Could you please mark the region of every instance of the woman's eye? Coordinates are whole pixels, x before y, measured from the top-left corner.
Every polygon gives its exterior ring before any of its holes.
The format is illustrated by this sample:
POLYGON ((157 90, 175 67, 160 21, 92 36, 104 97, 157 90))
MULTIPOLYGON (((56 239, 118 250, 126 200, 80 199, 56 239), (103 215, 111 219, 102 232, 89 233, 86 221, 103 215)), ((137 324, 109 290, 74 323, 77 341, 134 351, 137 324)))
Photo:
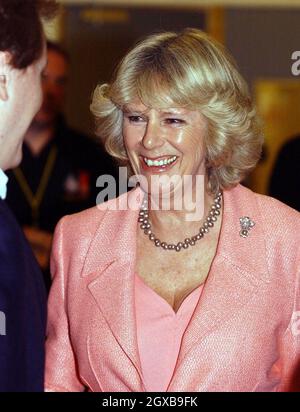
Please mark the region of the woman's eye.
POLYGON ((131 115, 127 116, 127 117, 130 123, 138 123, 143 122, 143 118, 140 116, 134 115, 131 115))
POLYGON ((174 118, 169 118, 165 119, 165 121, 166 124, 175 125, 181 125, 185 123, 186 122, 182 119, 174 118))

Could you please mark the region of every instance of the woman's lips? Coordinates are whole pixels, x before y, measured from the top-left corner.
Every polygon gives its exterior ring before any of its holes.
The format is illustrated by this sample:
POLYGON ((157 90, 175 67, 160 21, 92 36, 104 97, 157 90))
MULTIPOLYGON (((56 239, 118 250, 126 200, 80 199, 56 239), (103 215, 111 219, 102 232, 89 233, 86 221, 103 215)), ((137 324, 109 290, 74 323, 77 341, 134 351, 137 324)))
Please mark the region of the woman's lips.
MULTIPOLYGON (((177 162, 179 157, 177 155, 175 160, 169 164, 157 165, 151 165, 151 166, 146 163, 145 158, 144 156, 140 156, 140 160, 141 164, 143 170, 146 171, 153 173, 160 173, 169 171, 177 162)), ((159 161, 168 158, 176 157, 174 156, 160 156, 162 157, 152 158, 146 158, 153 161, 159 161)))

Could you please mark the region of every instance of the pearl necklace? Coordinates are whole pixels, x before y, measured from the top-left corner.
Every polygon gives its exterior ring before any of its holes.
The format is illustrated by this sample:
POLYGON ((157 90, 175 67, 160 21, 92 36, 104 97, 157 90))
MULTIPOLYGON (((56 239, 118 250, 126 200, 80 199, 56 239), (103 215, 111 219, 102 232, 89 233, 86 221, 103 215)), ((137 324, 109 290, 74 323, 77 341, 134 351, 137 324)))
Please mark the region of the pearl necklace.
POLYGON ((178 242, 177 245, 173 244, 169 244, 165 242, 161 242, 154 234, 151 229, 151 224, 149 220, 149 213, 147 205, 147 200, 144 200, 139 215, 138 222, 141 223, 140 227, 148 237, 150 241, 152 241, 156 247, 161 247, 165 250, 174 250, 178 252, 182 250, 182 249, 186 249, 190 246, 194 246, 197 241, 203 238, 205 234, 209 232, 209 228, 212 228, 217 220, 217 218, 220 214, 221 205, 222 193, 218 193, 218 195, 214 198, 214 202, 211 207, 209 212, 203 224, 200 228, 197 234, 189 238, 187 238, 182 242, 178 242))

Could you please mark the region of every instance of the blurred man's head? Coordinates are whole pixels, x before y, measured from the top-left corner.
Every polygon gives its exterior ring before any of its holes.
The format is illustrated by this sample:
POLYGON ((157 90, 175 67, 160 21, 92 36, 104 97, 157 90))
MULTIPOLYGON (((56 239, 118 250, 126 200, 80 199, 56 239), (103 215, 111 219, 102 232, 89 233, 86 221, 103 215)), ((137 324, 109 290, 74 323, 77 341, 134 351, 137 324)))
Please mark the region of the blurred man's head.
POLYGON ((43 98, 43 102, 41 108, 35 117, 32 126, 41 129, 53 126, 56 121, 58 116, 62 111, 65 100, 67 80, 68 78, 69 58, 66 52, 58 45, 51 42, 47 42, 47 52, 48 62, 43 74, 42 80, 43 98))
POLYGON ((23 137, 32 119, 39 109, 42 101, 41 76, 46 64, 46 51, 44 35, 40 18, 49 18, 53 16, 56 6, 53 0, 0 0, 0 168, 5 170, 16 166, 20 163, 22 155, 22 145, 23 137))

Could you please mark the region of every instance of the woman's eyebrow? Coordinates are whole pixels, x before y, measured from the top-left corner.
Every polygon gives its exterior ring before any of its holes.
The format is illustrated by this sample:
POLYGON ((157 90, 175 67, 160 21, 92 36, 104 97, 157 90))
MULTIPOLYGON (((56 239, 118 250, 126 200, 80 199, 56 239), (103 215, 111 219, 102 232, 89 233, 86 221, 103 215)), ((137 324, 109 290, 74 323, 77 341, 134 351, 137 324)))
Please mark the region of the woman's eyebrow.
POLYGON ((164 115, 181 115, 184 114, 178 111, 161 111, 161 114, 164 115))
POLYGON ((145 114, 146 111, 143 111, 139 110, 136 108, 125 105, 123 108, 123 112, 128 113, 134 113, 141 114, 145 114))
POLYGON ((186 110, 185 109, 177 108, 172 108, 168 109, 164 109, 166 110, 162 109, 160 112, 161 114, 166 115, 182 115, 186 114, 186 110))

